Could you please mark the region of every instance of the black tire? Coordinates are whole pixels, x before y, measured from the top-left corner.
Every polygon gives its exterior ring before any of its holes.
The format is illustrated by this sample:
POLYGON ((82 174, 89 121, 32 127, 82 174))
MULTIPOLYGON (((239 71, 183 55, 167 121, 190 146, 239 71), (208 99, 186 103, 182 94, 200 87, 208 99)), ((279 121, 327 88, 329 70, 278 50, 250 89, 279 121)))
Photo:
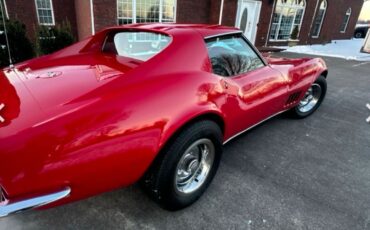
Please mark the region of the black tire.
POLYGON ((221 129, 214 121, 204 120, 195 123, 185 128, 184 130, 171 140, 161 152, 141 181, 147 193, 158 203, 165 209, 175 211, 187 207, 193 203, 202 195, 209 185, 214 177, 218 168, 222 154, 223 146, 222 142, 223 136, 221 129), (214 147, 214 155, 212 164, 200 187, 190 193, 186 194, 178 190, 177 178, 178 174, 178 165, 180 161, 184 161, 185 152, 188 151, 188 148, 201 140, 207 140, 211 141, 214 147))
POLYGON ((364 38, 365 36, 363 32, 356 32, 354 36, 356 38, 364 38))
MULTIPOLYGON (((299 104, 295 107, 290 110, 291 114, 296 118, 300 119, 305 118, 311 115, 319 108, 325 97, 327 89, 327 84, 325 76, 320 75, 312 85, 310 89, 315 89, 312 87, 316 86, 314 87, 320 88, 321 92, 315 105, 307 111, 303 110, 301 104, 299 104)), ((300 103, 304 101, 304 99, 302 99, 300 103)))

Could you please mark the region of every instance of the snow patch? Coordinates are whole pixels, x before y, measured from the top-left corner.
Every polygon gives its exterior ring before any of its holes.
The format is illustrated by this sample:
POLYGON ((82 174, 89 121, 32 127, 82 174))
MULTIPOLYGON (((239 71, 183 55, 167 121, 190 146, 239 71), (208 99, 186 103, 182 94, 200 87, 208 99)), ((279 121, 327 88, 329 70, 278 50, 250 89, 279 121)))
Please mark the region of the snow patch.
POLYGON ((290 47, 285 46, 280 48, 287 49, 282 52, 289 52, 309 54, 313 55, 333 57, 342 58, 347 60, 366 61, 370 61, 370 54, 362 53, 360 51, 364 43, 364 39, 352 39, 350 40, 335 40, 331 43, 322 45, 301 45, 290 47))

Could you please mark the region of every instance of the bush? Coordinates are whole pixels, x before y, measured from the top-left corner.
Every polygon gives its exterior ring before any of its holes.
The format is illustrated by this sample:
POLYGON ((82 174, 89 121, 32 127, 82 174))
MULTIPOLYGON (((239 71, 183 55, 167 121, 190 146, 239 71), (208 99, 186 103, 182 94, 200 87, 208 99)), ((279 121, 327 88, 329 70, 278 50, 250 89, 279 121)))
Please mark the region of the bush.
POLYGON ((69 23, 67 22, 63 22, 62 25, 58 25, 54 27, 42 26, 41 25, 38 29, 38 37, 37 39, 38 51, 40 55, 52 53, 61 49, 74 43, 75 40, 72 34, 71 27, 69 23))
POLYGON ((291 37, 289 37, 293 40, 297 40, 298 38, 299 31, 299 27, 296 25, 293 29, 292 34, 291 32, 291 37))
MULTIPOLYGON (((23 61, 34 57, 35 53, 34 52, 33 46, 31 42, 28 38, 26 34, 26 26, 18 21, 7 20, 6 23, 7 32, 12 59, 12 62, 15 63, 23 61)), ((2 34, 0 41, 1 45, 0 50, 0 66, 3 67, 8 66, 9 64, 8 50, 6 46, 5 34, 2 34)), ((1 23, 0 28, 1 31, 4 31, 3 23, 1 23)))

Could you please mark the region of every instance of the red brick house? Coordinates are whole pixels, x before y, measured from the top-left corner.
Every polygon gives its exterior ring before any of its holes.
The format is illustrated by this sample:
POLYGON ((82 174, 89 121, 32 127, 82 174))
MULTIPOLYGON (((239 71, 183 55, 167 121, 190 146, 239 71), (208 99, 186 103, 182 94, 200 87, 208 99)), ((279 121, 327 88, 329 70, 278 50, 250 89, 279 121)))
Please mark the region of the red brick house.
POLYGON ((70 22, 76 37, 82 39, 105 27, 120 24, 147 22, 163 22, 219 24, 238 27, 242 29, 247 37, 258 46, 286 45, 289 40, 294 40, 301 44, 323 43, 336 39, 347 39, 351 38, 363 4, 363 0, 3 0, 7 16, 12 19, 16 19, 26 24, 30 36, 34 38, 37 25, 53 26, 65 20, 70 22), (296 36, 292 36, 295 32, 296 36))

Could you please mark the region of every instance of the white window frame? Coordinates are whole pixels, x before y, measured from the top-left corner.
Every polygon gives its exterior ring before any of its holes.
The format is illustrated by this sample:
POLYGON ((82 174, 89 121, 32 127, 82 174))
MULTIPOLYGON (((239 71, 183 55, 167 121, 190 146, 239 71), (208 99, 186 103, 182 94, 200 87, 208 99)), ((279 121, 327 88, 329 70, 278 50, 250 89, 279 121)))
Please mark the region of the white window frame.
MULTIPOLYGON (((175 5, 174 14, 174 18, 173 22, 162 22, 163 12, 163 0, 159 0, 159 23, 176 23, 177 11, 177 0, 174 0, 174 7, 175 5)), ((131 0, 132 2, 132 16, 131 21, 132 19, 132 24, 137 23, 136 10, 136 0, 131 0)), ((116 0, 117 16, 117 24, 119 24, 119 19, 127 19, 129 18, 119 17, 118 18, 119 13, 118 0, 116 0)))
POLYGON ((43 9, 50 10, 46 8, 38 8, 37 1, 38 0, 35 0, 35 4, 37 16, 38 21, 39 25, 52 26, 56 25, 55 24, 54 12, 53 5, 53 1, 51 0, 47 0, 50 1, 51 14, 52 18, 52 23, 42 23, 41 24, 39 15, 38 11, 39 9, 43 9))
MULTIPOLYGON (((348 16, 344 29, 344 30, 339 31, 342 33, 346 33, 347 28, 349 23, 352 12, 352 11, 351 7, 349 7, 346 12, 345 16, 349 15, 348 16)), ((341 25, 342 27, 342 24, 341 25)))
MULTIPOLYGON (((321 19, 320 24, 318 31, 318 34, 316 35, 312 35, 312 38, 319 38, 321 31, 322 26, 324 21, 324 17, 325 18, 328 6, 327 0, 322 0, 322 1, 317 12, 317 14, 321 11, 319 10, 322 10, 321 6, 325 1, 325 6, 323 15, 321 19)), ((315 20, 318 15, 316 15, 315 14, 314 23, 315 21, 315 20)))
POLYGON ((294 29, 294 22, 296 18, 297 14, 297 10, 302 9, 303 9, 302 17, 299 26, 299 31, 297 39, 291 40, 293 39, 278 39, 278 31, 280 30, 282 18, 282 14, 280 14, 279 19, 279 20, 275 33, 274 39, 270 39, 272 23, 273 25, 274 23, 272 19, 271 23, 270 28, 268 39, 268 40, 274 42, 294 41, 299 41, 299 37, 301 30, 304 18, 307 5, 307 4, 306 0, 303 0, 304 4, 304 6, 296 5, 292 5, 284 3, 280 2, 282 1, 277 0, 273 13, 274 14, 277 8, 277 7, 286 8, 291 8, 296 10, 295 13, 293 20, 292 27, 290 33, 291 34, 294 29))

